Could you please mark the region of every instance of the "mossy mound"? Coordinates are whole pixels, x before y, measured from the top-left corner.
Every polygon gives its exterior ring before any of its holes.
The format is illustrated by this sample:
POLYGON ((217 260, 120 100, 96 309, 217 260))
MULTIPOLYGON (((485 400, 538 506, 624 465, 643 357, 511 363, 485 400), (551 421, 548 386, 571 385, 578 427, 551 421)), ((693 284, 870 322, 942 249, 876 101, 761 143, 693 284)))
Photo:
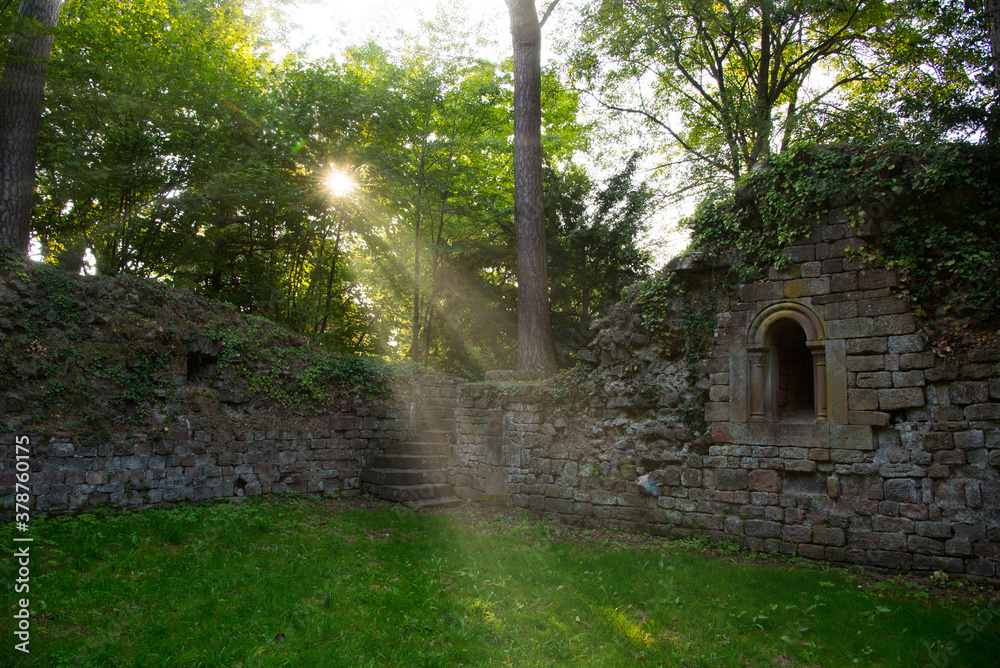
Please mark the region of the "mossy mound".
POLYGON ((86 439, 112 431, 158 425, 175 415, 201 414, 208 420, 273 423, 275 418, 303 418, 321 412, 350 409, 386 399, 396 376, 382 360, 326 350, 263 318, 238 312, 231 306, 202 298, 187 289, 174 289, 160 282, 129 277, 92 277, 69 274, 49 264, 33 262, 11 252, 0 257, 0 429, 68 433, 86 439))

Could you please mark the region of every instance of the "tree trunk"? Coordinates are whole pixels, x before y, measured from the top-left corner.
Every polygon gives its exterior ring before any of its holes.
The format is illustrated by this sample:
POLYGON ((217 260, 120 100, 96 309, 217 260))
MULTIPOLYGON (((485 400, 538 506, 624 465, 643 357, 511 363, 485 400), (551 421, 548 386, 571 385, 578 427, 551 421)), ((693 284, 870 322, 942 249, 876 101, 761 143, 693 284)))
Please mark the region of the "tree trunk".
POLYGON ((991 47, 991 53, 993 58, 994 72, 997 79, 998 90, 1000 90, 1000 0, 986 0, 986 4, 988 27, 988 35, 991 47))
POLYGON ((540 50, 541 44, 541 29, 533 0, 508 0, 513 48, 514 80, 514 187, 517 266, 518 363, 521 369, 549 373, 555 369, 550 330, 550 310, 548 298, 544 214, 542 187, 541 108, 540 50))
POLYGON ((414 286, 412 317, 411 321, 412 339, 410 355, 413 362, 419 362, 420 308, 421 299, 420 284, 420 255, 421 233, 421 222, 423 207, 424 188, 426 180, 426 146, 421 153, 420 168, 421 181, 418 190, 417 207, 414 232, 414 268, 413 272, 414 286))
POLYGON ((755 107, 753 115, 755 136, 749 157, 746 166, 748 170, 761 160, 770 154, 770 143, 772 128, 772 106, 770 80, 770 71, 772 60, 775 56, 772 52, 772 32, 770 0, 762 0, 761 5, 760 49, 755 96, 755 107))
POLYGON ((321 323, 317 331, 321 333, 326 331, 330 307, 333 286, 339 258, 339 245, 344 225, 344 216, 341 214, 340 222, 338 223, 330 269, 328 277, 326 292, 326 297, 324 307, 324 312, 321 323))
POLYGON ((38 142, 44 96, 45 75, 54 40, 52 29, 57 24, 62 0, 25 0, 20 7, 21 14, 40 23, 41 29, 35 24, 13 37, 0 84, 0 247, 9 247, 28 252, 38 142))

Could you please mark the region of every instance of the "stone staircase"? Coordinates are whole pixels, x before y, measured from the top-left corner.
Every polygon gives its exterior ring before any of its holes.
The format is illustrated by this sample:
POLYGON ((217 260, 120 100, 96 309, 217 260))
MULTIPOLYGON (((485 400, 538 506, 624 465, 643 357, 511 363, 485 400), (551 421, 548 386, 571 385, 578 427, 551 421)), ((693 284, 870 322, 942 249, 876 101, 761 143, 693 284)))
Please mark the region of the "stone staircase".
POLYGON ((460 504, 461 500, 455 496, 446 474, 449 452, 455 436, 456 385, 446 379, 424 383, 415 388, 410 404, 410 428, 407 439, 394 443, 386 452, 376 456, 362 471, 362 491, 377 497, 420 509, 447 507, 460 504))

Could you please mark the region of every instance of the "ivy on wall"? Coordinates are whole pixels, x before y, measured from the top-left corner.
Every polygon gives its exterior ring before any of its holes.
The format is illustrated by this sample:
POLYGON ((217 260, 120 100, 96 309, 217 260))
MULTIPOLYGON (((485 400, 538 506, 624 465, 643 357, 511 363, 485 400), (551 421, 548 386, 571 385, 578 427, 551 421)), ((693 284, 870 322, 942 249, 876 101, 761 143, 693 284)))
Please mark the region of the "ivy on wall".
POLYGON ((761 280, 769 268, 783 268, 789 261, 783 250, 831 209, 843 208, 856 229, 867 223, 876 226, 870 242, 861 254, 866 260, 877 260, 900 272, 900 293, 912 299, 917 314, 969 316, 991 326, 1000 323, 1000 150, 993 146, 952 145, 855 147, 805 145, 756 166, 731 193, 719 193, 705 200, 686 224, 693 230, 691 249, 729 259, 740 281, 761 280))

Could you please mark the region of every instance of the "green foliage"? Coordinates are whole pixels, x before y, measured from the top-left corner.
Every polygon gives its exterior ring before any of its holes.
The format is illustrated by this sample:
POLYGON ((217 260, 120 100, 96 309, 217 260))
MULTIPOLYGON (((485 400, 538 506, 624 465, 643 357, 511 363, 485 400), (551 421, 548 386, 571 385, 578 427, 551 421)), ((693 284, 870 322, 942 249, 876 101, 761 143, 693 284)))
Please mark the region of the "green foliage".
POLYGON ((901 273, 900 293, 912 299, 919 313, 971 315, 992 323, 1000 303, 1000 239, 997 222, 1000 217, 1000 174, 996 149, 969 145, 860 147, 807 145, 773 159, 743 180, 734 195, 706 200, 686 223, 693 229, 692 247, 732 259, 742 281, 760 279, 770 267, 780 268, 789 262, 782 252, 790 241, 806 232, 834 202, 844 203, 847 218, 857 231, 867 225, 873 241, 859 253, 863 258, 878 259, 901 273))
POLYGON ((692 230, 691 247, 733 260, 733 267, 742 281, 758 280, 771 268, 783 268, 789 262, 782 251, 792 240, 806 233, 825 211, 828 202, 841 196, 850 188, 861 185, 851 174, 857 166, 851 154, 833 147, 827 148, 808 145, 770 159, 767 163, 746 176, 732 195, 720 190, 703 200, 693 216, 683 222, 692 230), (742 201, 738 198, 744 192, 746 196, 742 201))
MULTIPOLYGON (((906 18, 902 10, 892 11, 893 3, 872 3, 856 0, 834 3, 794 0, 777 5, 769 2, 713 3, 683 1, 622 0, 613 2, 591 2, 585 7, 580 25, 581 42, 573 56, 574 70, 616 114, 630 114, 644 122, 644 143, 655 142, 661 153, 681 156, 675 163, 687 168, 687 186, 699 189, 737 179, 773 151, 781 151, 798 137, 798 127, 822 105, 831 91, 806 85, 811 72, 833 62, 838 55, 879 48, 906 18)), ((833 90, 844 82, 836 81, 833 90)))
POLYGON ((821 106, 816 114, 803 118, 803 135, 815 141, 839 140, 860 143, 904 142, 926 144, 960 140, 996 143, 1000 138, 1000 98, 998 94, 998 80, 987 34, 991 20, 988 14, 989 2, 954 0, 922 1, 892 3, 903 20, 894 21, 890 39, 880 40, 879 47, 862 57, 855 53, 845 53, 836 58, 834 67, 844 82, 840 103, 821 106))
POLYGON ((100 370, 100 376, 113 382, 120 391, 107 398, 109 405, 118 410, 131 406, 146 404, 152 399, 152 390, 159 385, 154 375, 163 370, 169 360, 168 356, 159 352, 133 349, 128 352, 128 358, 125 362, 108 365, 100 370))
POLYGON ((287 406, 318 407, 339 400, 378 400, 387 396, 395 379, 388 364, 380 359, 361 355, 343 354, 316 346, 260 317, 247 315, 244 327, 223 322, 207 330, 203 336, 221 345, 217 369, 227 373, 236 382, 245 382, 249 397, 264 396, 287 406))
POLYGON ((37 305, 30 309, 26 315, 35 325, 40 325, 52 320, 57 320, 64 325, 78 323, 83 319, 84 311, 78 303, 76 296, 76 282, 73 276, 49 263, 35 268, 33 280, 45 289, 45 293, 37 305))
POLYGON ((561 364, 572 358, 572 353, 587 344, 592 336, 591 327, 593 319, 603 313, 620 298, 622 290, 647 276, 652 254, 641 248, 641 237, 652 209, 653 193, 646 183, 635 183, 635 174, 640 154, 634 153, 618 173, 611 176, 602 187, 596 188, 581 170, 572 168, 560 171, 550 167, 544 170, 548 265, 554 341, 561 364))

